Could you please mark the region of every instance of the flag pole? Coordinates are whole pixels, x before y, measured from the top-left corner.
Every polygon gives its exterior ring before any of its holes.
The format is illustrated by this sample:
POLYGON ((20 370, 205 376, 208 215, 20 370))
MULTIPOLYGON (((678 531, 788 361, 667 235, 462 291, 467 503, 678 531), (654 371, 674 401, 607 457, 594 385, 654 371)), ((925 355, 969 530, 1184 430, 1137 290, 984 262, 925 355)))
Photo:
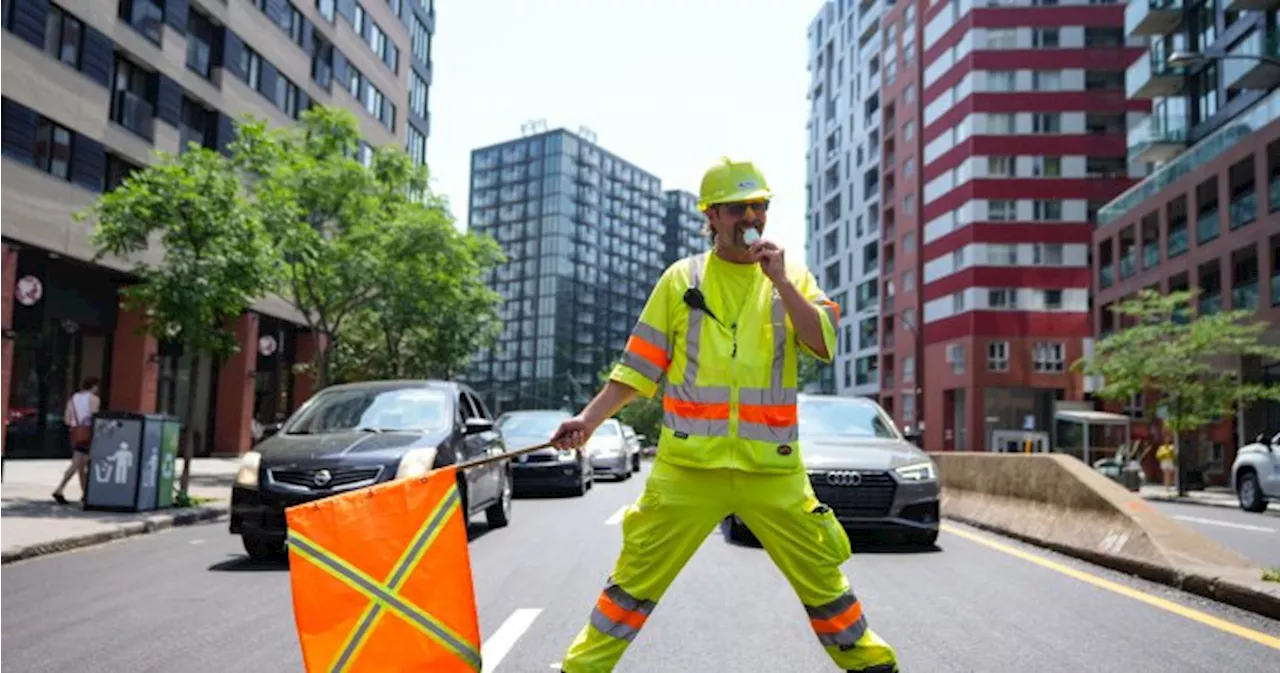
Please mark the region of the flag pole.
POLYGON ((478 458, 456 464, 456 469, 460 470, 480 466, 499 461, 512 459, 521 455, 552 447, 553 443, 549 441, 538 445, 527 447, 512 451, 508 451, 500 454, 478 458))

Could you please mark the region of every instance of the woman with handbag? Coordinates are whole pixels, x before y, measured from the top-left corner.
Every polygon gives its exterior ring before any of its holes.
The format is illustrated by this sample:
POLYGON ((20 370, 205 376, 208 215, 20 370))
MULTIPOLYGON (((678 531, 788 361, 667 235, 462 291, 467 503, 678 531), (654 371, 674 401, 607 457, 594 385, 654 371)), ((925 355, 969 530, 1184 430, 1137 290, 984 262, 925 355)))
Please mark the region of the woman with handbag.
POLYGON ((68 402, 64 411, 64 423, 68 426, 70 433, 70 441, 73 451, 71 464, 64 474, 61 482, 53 493, 53 498, 61 504, 68 504, 63 492, 73 474, 78 475, 81 489, 81 501, 83 505, 87 488, 87 482, 94 417, 99 410, 100 400, 98 393, 99 379, 95 377, 87 377, 78 392, 74 394, 68 402))

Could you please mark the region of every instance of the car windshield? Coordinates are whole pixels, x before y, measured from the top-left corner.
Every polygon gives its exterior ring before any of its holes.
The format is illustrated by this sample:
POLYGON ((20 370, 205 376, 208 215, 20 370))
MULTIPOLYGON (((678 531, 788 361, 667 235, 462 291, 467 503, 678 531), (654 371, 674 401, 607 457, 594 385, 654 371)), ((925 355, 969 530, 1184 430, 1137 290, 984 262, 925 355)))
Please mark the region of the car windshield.
POLYGON ((545 413, 518 413, 505 416, 498 421, 496 428, 503 435, 509 437, 529 437, 550 438, 562 422, 571 416, 562 412, 549 412, 545 413))
POLYGON ((356 388, 322 391, 305 410, 284 428, 284 434, 314 434, 340 432, 356 430, 374 432, 399 431, 435 431, 450 428, 452 410, 449 395, 442 391, 428 388, 381 389, 362 389, 356 388))
POLYGON ((882 438, 897 438, 895 431, 888 421, 873 404, 854 398, 811 398, 801 400, 798 406, 798 412, 800 431, 802 435, 819 436, 836 436, 882 438))
POLYGON ((610 419, 601 424, 592 436, 610 437, 615 438, 619 436, 620 432, 619 426, 616 420, 610 419))

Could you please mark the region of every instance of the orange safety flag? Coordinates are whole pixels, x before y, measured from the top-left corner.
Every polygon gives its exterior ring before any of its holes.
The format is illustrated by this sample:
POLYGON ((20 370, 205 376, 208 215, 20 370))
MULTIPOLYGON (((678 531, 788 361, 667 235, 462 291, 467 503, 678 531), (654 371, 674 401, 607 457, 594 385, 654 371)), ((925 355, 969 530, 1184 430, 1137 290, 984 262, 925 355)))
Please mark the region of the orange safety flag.
POLYGON ((288 508, 286 514, 294 611, 306 672, 414 671, 481 671, 481 641, 464 517, 453 465, 416 478, 402 479, 288 508))

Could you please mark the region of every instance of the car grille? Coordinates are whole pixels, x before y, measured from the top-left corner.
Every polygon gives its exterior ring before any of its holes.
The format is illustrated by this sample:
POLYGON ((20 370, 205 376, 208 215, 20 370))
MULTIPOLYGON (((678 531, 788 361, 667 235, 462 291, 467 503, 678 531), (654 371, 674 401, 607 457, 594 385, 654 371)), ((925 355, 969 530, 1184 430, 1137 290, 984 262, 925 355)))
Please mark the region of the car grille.
POLYGON ((831 472, 811 473, 810 479, 818 499, 833 509, 838 516, 867 517, 883 517, 889 515, 893 502, 897 483, 888 472, 866 471, 833 471, 831 472), (859 484, 854 485, 849 475, 857 472, 859 484), (827 478, 831 474, 839 475, 833 479, 827 478))
POLYGON ((281 470, 270 470, 270 475, 273 482, 318 491, 326 491, 375 483, 384 468, 376 466, 374 467, 346 468, 320 468, 281 470), (318 483, 316 477, 321 470, 327 470, 330 479, 324 483, 318 483))
POLYGON ((558 456, 554 454, 539 453, 523 454, 519 462, 538 463, 546 463, 558 461, 558 456))

